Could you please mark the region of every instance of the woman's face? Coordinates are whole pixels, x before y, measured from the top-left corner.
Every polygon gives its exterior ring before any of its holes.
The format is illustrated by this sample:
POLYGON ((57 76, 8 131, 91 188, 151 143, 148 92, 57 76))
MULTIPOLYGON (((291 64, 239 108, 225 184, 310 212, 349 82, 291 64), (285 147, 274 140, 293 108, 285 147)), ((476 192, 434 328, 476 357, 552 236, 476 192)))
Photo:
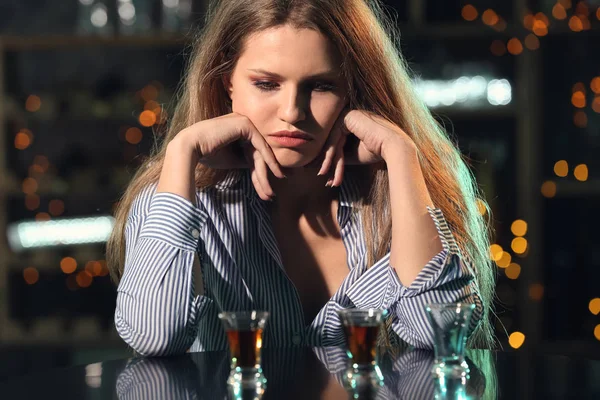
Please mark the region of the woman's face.
POLYGON ((346 83, 341 75, 339 54, 333 44, 319 32, 307 29, 298 30, 288 25, 259 32, 248 38, 228 83, 228 90, 232 103, 232 111, 244 115, 249 118, 273 150, 276 157, 281 166, 291 168, 304 166, 317 157, 323 147, 336 119, 346 104, 346 83), (289 131, 300 138, 282 137, 281 131, 289 131))

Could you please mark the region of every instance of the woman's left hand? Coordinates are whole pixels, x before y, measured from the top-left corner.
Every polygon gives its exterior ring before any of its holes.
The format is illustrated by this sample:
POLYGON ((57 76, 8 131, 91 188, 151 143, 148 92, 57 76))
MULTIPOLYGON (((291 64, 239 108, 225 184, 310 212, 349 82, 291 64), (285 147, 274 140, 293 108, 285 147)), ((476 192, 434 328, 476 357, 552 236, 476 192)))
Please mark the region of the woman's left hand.
POLYGON ((402 129, 381 117, 367 111, 355 110, 344 110, 340 114, 324 147, 324 157, 318 175, 327 174, 333 165, 333 175, 327 182, 327 186, 339 186, 342 182, 345 164, 371 164, 383 161, 387 163, 391 154, 398 154, 398 150, 414 149, 414 143, 402 129))

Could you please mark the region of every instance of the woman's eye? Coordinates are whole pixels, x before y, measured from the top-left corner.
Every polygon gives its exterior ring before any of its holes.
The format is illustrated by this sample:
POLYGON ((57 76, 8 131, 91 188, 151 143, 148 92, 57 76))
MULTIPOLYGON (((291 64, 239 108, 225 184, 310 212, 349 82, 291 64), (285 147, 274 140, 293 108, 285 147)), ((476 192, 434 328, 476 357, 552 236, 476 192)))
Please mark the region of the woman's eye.
MULTIPOLYGON (((312 84, 307 85, 307 89, 321 92, 325 92, 335 90, 336 86, 330 83, 324 82, 317 82, 312 84)), ((264 81, 258 81, 254 82, 254 86, 256 86, 259 90, 264 91, 272 91, 278 88, 278 84, 276 83, 264 81)))
POLYGON ((276 84, 272 82, 267 82, 259 81, 254 83, 254 84, 259 90, 264 91, 271 91, 275 89, 277 85, 278 84, 276 84))

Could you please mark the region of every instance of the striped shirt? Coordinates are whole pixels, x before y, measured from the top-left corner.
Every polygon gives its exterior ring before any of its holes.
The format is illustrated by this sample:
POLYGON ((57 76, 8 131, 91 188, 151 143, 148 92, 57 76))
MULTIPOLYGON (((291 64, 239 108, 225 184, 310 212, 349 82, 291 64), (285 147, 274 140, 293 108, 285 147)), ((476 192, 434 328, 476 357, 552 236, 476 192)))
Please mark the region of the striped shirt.
POLYGON ((302 306, 296 288, 285 272, 272 228, 266 204, 254 191, 248 170, 235 170, 216 186, 196 191, 195 204, 173 193, 156 193, 156 184, 147 186, 132 203, 125 229, 125 263, 123 275, 118 287, 115 321, 117 332, 129 346, 141 355, 167 355, 193 351, 220 350, 227 348, 227 339, 217 313, 222 311, 267 310, 270 314, 263 336, 264 347, 303 346, 335 346, 344 344, 343 326, 336 311, 347 308, 375 308, 387 310, 391 323, 392 335, 413 346, 423 348, 433 348, 433 332, 425 311, 425 304, 464 302, 477 304, 470 330, 475 327, 482 314, 482 306, 471 266, 460 257, 458 248, 440 209, 428 209, 438 230, 443 250, 428 262, 410 286, 403 286, 390 262, 390 252, 373 265, 367 265, 366 248, 358 202, 358 186, 347 175, 339 189, 339 204, 337 218, 347 256, 348 273, 341 285, 309 325, 305 324, 302 306), (200 261, 204 292, 201 296, 195 294, 193 268, 196 253, 200 261))

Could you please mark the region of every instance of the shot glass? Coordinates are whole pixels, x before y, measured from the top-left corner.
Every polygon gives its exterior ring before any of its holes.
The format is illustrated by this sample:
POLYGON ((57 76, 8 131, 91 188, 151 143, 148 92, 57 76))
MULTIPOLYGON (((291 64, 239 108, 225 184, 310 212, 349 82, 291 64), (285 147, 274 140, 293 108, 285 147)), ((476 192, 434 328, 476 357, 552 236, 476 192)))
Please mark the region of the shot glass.
POLYGON ((454 303, 452 304, 428 304, 426 307, 427 314, 431 323, 434 334, 434 348, 435 358, 433 370, 434 374, 439 377, 443 377, 462 380, 468 379, 469 369, 468 365, 465 360, 465 350, 468 331, 472 315, 475 308, 475 304, 462 303, 454 303))
POLYGON ((347 354, 349 358, 349 366, 346 372, 346 383, 352 390, 361 387, 373 386, 375 387, 383 385, 383 376, 378 365, 378 357, 376 344, 384 314, 383 310, 375 309, 345 309, 337 311, 343 323, 347 344, 347 354))
POLYGON ((250 391, 257 394, 256 398, 260 398, 266 386, 266 379, 263 374, 261 363, 262 335, 269 313, 262 311, 248 311, 246 312, 223 312, 218 315, 223 324, 228 339, 231 358, 231 372, 227 382, 232 388, 233 392, 241 394, 250 391))

